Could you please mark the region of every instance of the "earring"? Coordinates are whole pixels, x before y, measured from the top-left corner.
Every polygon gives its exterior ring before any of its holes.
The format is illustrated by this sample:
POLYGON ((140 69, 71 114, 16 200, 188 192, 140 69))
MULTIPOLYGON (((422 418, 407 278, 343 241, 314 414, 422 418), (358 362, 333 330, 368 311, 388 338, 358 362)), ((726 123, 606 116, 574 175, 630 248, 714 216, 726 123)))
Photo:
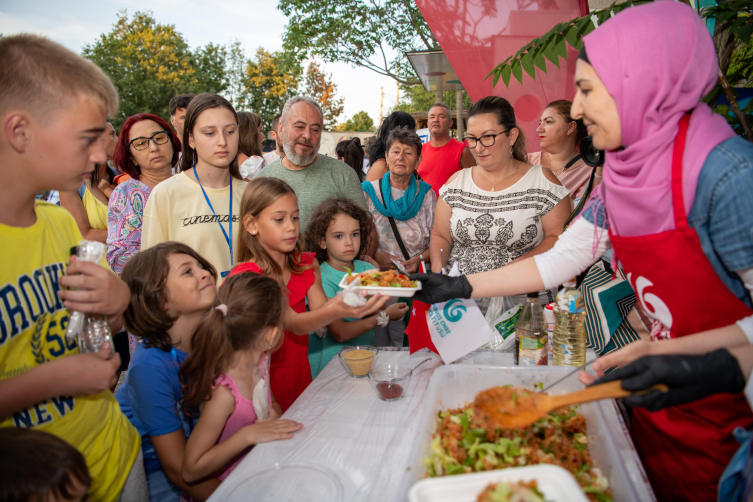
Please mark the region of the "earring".
POLYGON ((512 158, 513 158, 513 149, 511 148, 510 150, 509 157, 512 158))

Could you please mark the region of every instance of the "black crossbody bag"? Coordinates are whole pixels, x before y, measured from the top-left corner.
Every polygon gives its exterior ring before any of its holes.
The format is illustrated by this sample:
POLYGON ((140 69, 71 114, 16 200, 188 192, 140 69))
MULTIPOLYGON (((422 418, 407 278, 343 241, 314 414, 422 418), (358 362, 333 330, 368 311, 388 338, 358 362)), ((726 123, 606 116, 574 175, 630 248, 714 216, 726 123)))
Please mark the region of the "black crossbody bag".
MULTIPOLYGON (((393 217, 389 216, 388 219, 394 235, 398 244, 403 255, 405 260, 409 260, 411 258, 403 242, 395 221, 393 217)), ((385 196, 383 190, 381 179, 378 184, 379 186, 383 205, 385 202, 385 196)))

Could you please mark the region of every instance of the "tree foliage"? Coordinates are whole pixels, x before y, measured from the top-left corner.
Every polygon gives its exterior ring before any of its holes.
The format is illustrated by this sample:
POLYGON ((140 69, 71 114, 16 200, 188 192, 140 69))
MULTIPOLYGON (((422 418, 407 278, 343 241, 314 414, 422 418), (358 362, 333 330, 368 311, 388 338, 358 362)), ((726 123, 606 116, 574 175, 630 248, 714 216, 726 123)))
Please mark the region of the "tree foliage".
POLYGON ((306 72, 304 94, 316 99, 321 105, 324 117, 324 128, 329 129, 336 126, 338 117, 342 114, 344 107, 344 99, 336 97, 336 84, 331 80, 332 74, 328 77, 321 69, 317 62, 311 61, 306 72))
POLYGON ((297 94, 302 72, 300 64, 287 58, 285 54, 278 52, 270 52, 261 47, 256 50, 255 58, 248 61, 244 80, 247 97, 246 104, 251 110, 261 116, 264 124, 269 124, 275 116, 281 113, 284 105, 287 100, 297 94))
POLYGON ((289 18, 283 38, 283 47, 301 59, 316 56, 327 62, 347 62, 354 66, 360 66, 392 78, 402 83, 415 83, 416 77, 410 65, 405 64, 403 54, 408 51, 432 49, 440 47, 413 0, 279 0, 278 8, 289 18))
MULTIPOLYGON (((715 18, 714 39, 719 62, 719 84, 703 99, 719 113, 724 116, 736 132, 753 142, 753 132, 750 125, 753 120, 753 99, 744 110, 740 110, 732 85, 749 83, 753 74, 753 52, 750 47, 753 30, 753 0, 722 0, 715 6, 702 9, 701 14, 704 18, 715 18), (730 104, 720 104, 720 98, 723 94, 730 104)), ((495 67, 486 77, 493 77, 493 87, 501 77, 507 87, 512 76, 523 84, 523 70, 535 80, 535 67, 546 73, 546 59, 559 67, 559 58, 567 59, 567 44, 579 51, 583 37, 610 18, 627 8, 646 3, 653 0, 629 0, 622 3, 615 3, 604 9, 594 11, 585 16, 558 24, 543 36, 532 40, 495 67)))
POLYGON ((227 56, 227 87, 223 95, 234 107, 238 111, 244 111, 248 106, 248 95, 246 87, 246 80, 245 76, 248 63, 244 49, 236 38, 229 46, 227 56))
POLYGON ((186 41, 173 25, 158 24, 150 12, 136 12, 130 21, 126 11, 121 11, 110 33, 101 35, 95 43, 84 47, 82 55, 99 66, 112 80, 120 96, 120 105, 118 115, 111 118, 117 128, 131 115, 145 112, 157 114, 167 119, 169 115, 168 102, 174 95, 192 92, 209 92, 222 93, 227 87, 226 50, 223 46, 212 44, 191 51, 186 41))
MULTIPOLYGON (((399 110, 410 113, 419 112, 428 112, 430 107, 436 102, 436 95, 434 91, 426 91, 422 85, 414 86, 400 86, 401 100, 396 106, 392 108, 391 112, 399 110)), ((443 91, 443 102, 452 110, 456 110, 456 91, 443 91)), ((467 111, 473 104, 469 96, 464 91, 463 96, 463 109, 467 111)))
POLYGON ((337 131, 360 132, 368 132, 375 131, 374 122, 367 112, 363 111, 360 111, 352 116, 354 117, 347 120, 333 129, 337 131))

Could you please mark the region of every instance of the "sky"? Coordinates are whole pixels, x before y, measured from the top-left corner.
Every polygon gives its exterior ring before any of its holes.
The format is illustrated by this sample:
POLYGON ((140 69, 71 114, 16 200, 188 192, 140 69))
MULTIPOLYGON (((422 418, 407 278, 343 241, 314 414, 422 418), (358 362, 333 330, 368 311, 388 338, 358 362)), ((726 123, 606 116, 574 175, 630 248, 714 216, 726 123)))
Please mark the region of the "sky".
MULTIPOLYGON (((0 0, 0 33, 7 35, 20 32, 28 32, 44 35, 79 53, 84 46, 95 42, 100 34, 110 32, 120 10, 126 9, 130 15, 139 10, 151 10, 158 23, 175 25, 193 49, 210 43, 227 44, 238 38, 249 58, 259 46, 271 51, 280 50, 287 17, 276 9, 277 0, 225 0, 221 2, 212 2, 189 0, 106 0, 102 1, 82 0, 0 0)), ((337 94, 344 98, 344 111, 339 120, 343 122, 359 111, 365 110, 377 124, 380 107, 380 88, 384 88, 384 115, 395 105, 397 85, 394 80, 363 68, 353 68, 347 63, 324 63, 323 67, 337 86, 337 94)))

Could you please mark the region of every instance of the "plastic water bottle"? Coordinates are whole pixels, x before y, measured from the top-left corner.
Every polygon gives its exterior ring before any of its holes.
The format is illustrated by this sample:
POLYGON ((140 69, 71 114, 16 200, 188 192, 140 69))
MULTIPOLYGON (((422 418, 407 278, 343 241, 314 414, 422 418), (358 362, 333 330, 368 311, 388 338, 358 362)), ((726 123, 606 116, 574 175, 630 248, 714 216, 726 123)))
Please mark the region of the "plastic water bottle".
POLYGON ((553 336, 555 324, 554 308, 555 304, 554 302, 548 304, 543 308, 544 314, 548 324, 548 365, 553 365, 553 336))
POLYGON ((583 296, 575 286, 576 282, 574 279, 565 283, 563 288, 558 294, 554 310, 555 318, 555 326, 553 338, 553 359, 554 365, 565 366, 580 366, 585 364, 586 350, 586 336, 584 323, 585 317, 585 308, 583 296))
POLYGON ((515 340, 515 350, 514 357, 516 365, 525 366, 547 365, 548 340, 547 331, 547 322, 542 308, 539 302, 539 293, 530 293, 516 325, 515 340))

